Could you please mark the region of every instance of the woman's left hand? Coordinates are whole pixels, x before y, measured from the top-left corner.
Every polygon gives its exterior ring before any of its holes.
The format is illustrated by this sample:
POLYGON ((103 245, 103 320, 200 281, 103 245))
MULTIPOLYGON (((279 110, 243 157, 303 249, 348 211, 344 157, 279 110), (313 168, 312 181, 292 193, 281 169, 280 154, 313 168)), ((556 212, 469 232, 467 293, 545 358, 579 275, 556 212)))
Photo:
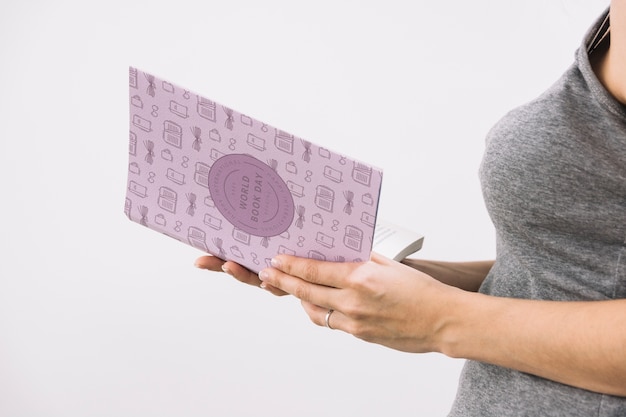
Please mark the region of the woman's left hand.
POLYGON ((259 275, 265 287, 279 289, 300 299, 306 312, 315 324, 344 331, 364 340, 408 352, 425 352, 440 351, 440 337, 444 328, 448 323, 446 312, 452 302, 462 291, 439 282, 427 275, 407 266, 373 253, 370 261, 361 263, 345 263, 327 262, 284 255, 279 255, 272 260, 272 268, 263 269, 259 275))

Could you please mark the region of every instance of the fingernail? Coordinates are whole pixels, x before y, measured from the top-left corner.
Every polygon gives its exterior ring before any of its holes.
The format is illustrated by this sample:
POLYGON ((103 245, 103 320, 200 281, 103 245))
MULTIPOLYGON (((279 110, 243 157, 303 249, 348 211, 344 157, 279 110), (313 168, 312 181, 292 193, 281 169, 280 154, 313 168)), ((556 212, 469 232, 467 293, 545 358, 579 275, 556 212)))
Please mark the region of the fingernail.
POLYGON ((232 272, 227 268, 226 264, 223 264, 221 268, 223 272, 229 275, 232 275, 232 272))
POLYGON ((268 288, 266 288, 267 286, 268 285, 264 282, 260 282, 262 283, 259 285, 261 289, 265 289, 264 290, 268 288))
POLYGON ((281 265, 279 260, 275 258, 272 258, 270 262, 271 266, 275 268, 279 269, 281 265))
POLYGON ((265 281, 269 276, 268 272, 265 270, 261 270, 258 275, 259 275, 259 279, 262 281, 265 281))

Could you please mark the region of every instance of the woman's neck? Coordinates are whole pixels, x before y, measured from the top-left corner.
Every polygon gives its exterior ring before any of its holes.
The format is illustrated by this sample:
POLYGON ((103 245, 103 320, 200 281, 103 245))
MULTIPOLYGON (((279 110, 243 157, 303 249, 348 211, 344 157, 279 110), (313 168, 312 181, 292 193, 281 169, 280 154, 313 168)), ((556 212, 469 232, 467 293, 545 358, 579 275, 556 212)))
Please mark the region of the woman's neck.
POLYGON ((610 8, 610 46, 605 50, 599 50, 597 56, 592 59, 593 68, 600 81, 604 86, 617 100, 626 105, 626 0, 612 0, 610 8))

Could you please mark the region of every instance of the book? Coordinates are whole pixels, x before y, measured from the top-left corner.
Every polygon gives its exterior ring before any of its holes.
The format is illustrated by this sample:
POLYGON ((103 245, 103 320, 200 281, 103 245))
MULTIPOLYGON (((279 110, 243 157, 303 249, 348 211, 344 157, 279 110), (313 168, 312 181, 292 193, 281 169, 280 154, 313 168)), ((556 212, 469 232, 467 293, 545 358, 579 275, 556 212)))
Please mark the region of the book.
POLYGON ((129 67, 129 154, 128 177, 124 212, 130 220, 226 260, 232 260, 256 272, 268 266, 271 258, 280 253, 331 261, 361 261, 369 259, 373 244, 383 172, 378 168, 293 135, 152 74, 129 67))
POLYGON ((373 244, 373 251, 381 254, 396 261, 401 261, 410 255, 420 250, 423 244, 424 236, 416 232, 392 223, 377 218, 373 244))

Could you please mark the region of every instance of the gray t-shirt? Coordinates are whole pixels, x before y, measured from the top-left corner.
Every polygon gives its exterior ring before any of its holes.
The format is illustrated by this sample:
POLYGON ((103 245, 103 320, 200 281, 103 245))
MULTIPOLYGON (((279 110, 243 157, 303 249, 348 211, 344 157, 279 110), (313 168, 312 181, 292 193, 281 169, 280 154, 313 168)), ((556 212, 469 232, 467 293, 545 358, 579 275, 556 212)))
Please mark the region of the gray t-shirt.
MULTIPOLYGON (((509 113, 490 131, 480 173, 485 202, 496 229, 497 249, 496 263, 479 290, 484 293, 502 297, 549 300, 601 300, 626 298, 626 108, 606 91, 594 74, 589 61, 587 47, 601 27, 605 14, 592 27, 576 55, 576 61, 552 87, 537 99, 509 113)), ((468 360, 461 375, 459 389, 449 416, 626 416, 626 398, 598 394, 501 367, 468 360)))

